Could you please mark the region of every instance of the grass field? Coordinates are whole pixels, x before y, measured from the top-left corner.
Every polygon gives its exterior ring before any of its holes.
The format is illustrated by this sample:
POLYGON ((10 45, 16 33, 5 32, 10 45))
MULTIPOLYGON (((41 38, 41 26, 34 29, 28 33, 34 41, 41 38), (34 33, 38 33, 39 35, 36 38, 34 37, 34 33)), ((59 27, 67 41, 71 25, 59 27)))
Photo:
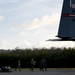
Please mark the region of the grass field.
POLYGON ((18 70, 18 68, 15 72, 15 67, 14 69, 13 67, 11 72, 0 72, 0 75, 75 75, 75 68, 47 68, 47 71, 39 71, 39 68, 35 68, 34 71, 30 71, 30 68, 21 68, 21 71, 18 70))
MULTIPOLYGON (((47 70, 75 70, 75 68, 47 68, 47 70)), ((21 68, 21 70, 30 70, 30 68, 21 68)), ((39 68, 34 68, 34 70, 39 70, 39 68)), ((15 70, 15 68, 11 68, 14 70, 15 70)), ((18 71, 18 68, 17 69, 18 71)))

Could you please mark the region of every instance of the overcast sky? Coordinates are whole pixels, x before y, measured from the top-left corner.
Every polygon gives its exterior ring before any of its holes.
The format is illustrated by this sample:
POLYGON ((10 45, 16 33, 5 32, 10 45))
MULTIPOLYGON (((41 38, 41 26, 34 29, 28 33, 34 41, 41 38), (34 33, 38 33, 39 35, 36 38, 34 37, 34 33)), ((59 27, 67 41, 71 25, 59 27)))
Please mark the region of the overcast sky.
POLYGON ((52 38, 55 38, 58 32, 58 30, 60 19, 61 12, 63 1, 64 0, 0 0, 0 49, 14 49, 15 47, 24 48, 33 48, 33 47, 35 48, 44 47, 48 48, 53 47, 74 47, 75 43, 75 42, 58 42, 44 41, 52 38))

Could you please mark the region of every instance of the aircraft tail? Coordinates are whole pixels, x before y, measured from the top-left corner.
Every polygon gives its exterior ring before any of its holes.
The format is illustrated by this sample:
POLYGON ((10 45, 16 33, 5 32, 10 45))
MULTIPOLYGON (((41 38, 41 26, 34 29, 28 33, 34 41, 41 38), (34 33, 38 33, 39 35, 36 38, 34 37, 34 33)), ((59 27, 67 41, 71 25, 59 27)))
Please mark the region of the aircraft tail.
POLYGON ((64 0, 63 3, 62 11, 60 21, 58 33, 57 37, 61 38, 62 39, 58 39, 50 40, 51 41, 71 41, 71 40, 75 41, 75 0, 64 0))
POLYGON ((58 34, 57 36, 61 38, 75 38, 75 0, 64 0, 63 5, 61 16, 59 27, 58 34))

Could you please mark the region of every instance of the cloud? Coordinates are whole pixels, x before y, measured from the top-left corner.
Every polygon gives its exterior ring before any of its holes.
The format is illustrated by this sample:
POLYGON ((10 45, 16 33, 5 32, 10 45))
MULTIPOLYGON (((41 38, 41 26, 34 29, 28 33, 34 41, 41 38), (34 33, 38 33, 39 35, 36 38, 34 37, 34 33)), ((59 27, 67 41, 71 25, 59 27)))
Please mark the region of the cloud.
POLYGON ((34 4, 46 2, 46 0, 34 0, 30 1, 30 4, 34 4))
POLYGON ((17 0, 0 0, 0 4, 11 3, 15 3, 19 1, 17 0))
POLYGON ((7 49, 8 44, 9 45, 7 41, 0 41, 0 49, 7 49))
POLYGON ((57 15, 58 17, 58 14, 56 14, 51 16, 47 15, 46 15, 39 19, 37 18, 33 20, 27 24, 28 28, 26 29, 34 29, 38 28, 49 25, 53 25, 57 23, 58 19, 57 15), (56 18, 55 19, 55 17, 56 17, 56 18))
POLYGON ((71 47, 75 47, 75 43, 70 41, 66 42, 62 41, 64 42, 58 42, 44 41, 38 41, 37 43, 33 43, 33 45, 30 41, 24 40, 16 42, 10 41, 11 42, 7 41, 0 41, 0 49, 15 49, 16 47, 23 48, 44 48, 42 47, 47 48, 56 47, 57 49, 57 47, 61 48, 66 47, 67 48, 71 47))
POLYGON ((26 40, 21 40, 23 41, 16 41, 18 42, 14 41, 0 41, 0 49, 13 49, 17 47, 22 48, 28 48, 32 45, 31 44, 30 42, 26 40))
POLYGON ((26 21, 22 23, 13 25, 12 28, 13 30, 22 29, 29 29, 27 30, 35 29, 46 26, 56 25, 58 22, 60 16, 59 13, 55 13, 51 15, 52 16, 48 15, 43 16, 40 18, 36 18, 32 20, 26 22, 26 21))
POLYGON ((56 47, 57 49, 57 47, 61 48, 66 47, 67 48, 71 47, 75 47, 75 43, 71 41, 66 42, 62 41, 64 42, 58 42, 44 41, 38 41, 37 43, 33 43, 33 45, 30 41, 24 40, 20 41, 16 41, 18 42, 10 41, 11 42, 7 41, 0 41, 0 49, 15 49, 16 47, 23 48, 43 48, 41 47, 47 48, 56 47))
POLYGON ((41 48, 44 47, 48 48, 55 47, 57 48, 58 46, 59 48, 64 47, 68 48, 71 47, 75 47, 75 43, 71 41, 65 42, 66 41, 61 42, 60 40, 60 42, 56 42, 46 41, 40 41, 40 43, 39 41, 35 47, 39 48, 40 46, 41 48))
POLYGON ((6 18, 4 16, 0 16, 0 21, 2 21, 6 18))

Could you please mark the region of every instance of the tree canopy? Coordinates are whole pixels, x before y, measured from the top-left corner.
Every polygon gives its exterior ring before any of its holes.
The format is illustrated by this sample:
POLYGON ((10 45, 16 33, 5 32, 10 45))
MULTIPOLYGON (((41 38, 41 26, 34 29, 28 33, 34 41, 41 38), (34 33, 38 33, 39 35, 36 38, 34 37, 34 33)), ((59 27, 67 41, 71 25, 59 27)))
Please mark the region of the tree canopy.
POLYGON ((40 48, 26 49, 22 49, 16 48, 13 50, 0 50, 0 68, 2 66, 9 65, 13 68, 17 66, 18 60, 21 59, 21 67, 24 68, 29 68, 30 66, 30 62, 32 58, 34 58, 36 62, 35 68, 36 66, 36 68, 40 67, 40 61, 43 57, 44 58, 46 59, 47 67, 52 68, 61 68, 68 67, 66 68, 73 67, 71 68, 75 67, 75 48, 57 48, 51 47, 53 48, 40 48))

